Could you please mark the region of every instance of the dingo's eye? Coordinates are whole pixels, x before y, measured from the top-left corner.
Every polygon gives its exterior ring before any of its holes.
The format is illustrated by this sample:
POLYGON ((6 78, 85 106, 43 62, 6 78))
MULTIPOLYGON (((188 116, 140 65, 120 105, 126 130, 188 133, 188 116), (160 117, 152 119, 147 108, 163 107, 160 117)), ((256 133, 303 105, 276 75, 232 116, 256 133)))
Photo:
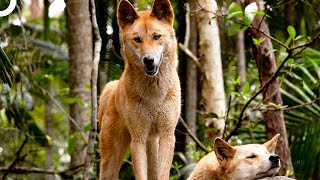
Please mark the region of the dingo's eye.
POLYGON ((253 154, 247 157, 248 158, 252 159, 257 157, 257 156, 253 154))
POLYGON ((140 37, 136 37, 135 39, 134 37, 134 41, 138 43, 141 43, 141 41, 140 37))
POLYGON ((155 40, 159 40, 161 36, 162 35, 154 35, 153 38, 155 40))

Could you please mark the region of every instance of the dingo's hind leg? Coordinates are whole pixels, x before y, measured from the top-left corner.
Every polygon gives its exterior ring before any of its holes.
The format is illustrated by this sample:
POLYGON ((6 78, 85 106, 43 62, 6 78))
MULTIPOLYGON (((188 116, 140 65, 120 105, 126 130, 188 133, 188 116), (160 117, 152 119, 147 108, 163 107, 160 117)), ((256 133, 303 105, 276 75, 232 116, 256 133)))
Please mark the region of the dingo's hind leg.
MULTIPOLYGON (((118 176, 124 156, 127 150, 131 140, 130 135, 127 129, 123 127, 118 119, 110 123, 104 123, 101 128, 100 135, 100 150, 101 155, 100 174, 100 180, 118 180, 118 176)), ((110 119, 104 119, 104 121, 108 121, 110 119)))

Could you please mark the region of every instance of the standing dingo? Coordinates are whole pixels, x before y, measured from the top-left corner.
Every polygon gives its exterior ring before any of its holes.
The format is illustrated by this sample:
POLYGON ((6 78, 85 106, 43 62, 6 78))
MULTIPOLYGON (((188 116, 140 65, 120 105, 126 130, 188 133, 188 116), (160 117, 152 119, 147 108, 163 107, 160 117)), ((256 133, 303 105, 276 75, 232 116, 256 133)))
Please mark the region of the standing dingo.
POLYGON ((108 180, 117 180, 119 172, 124 155, 130 145, 131 149, 134 173, 137 180, 158 179, 165 180, 169 179, 170 166, 173 158, 175 139, 174 133, 180 113, 181 107, 181 98, 179 77, 176 70, 177 62, 177 44, 173 27, 174 14, 169 0, 155 0, 153 7, 151 11, 135 11, 134 7, 126 0, 121 0, 117 11, 118 23, 122 31, 123 49, 123 54, 125 61, 125 68, 120 80, 109 82, 105 87, 101 95, 99 102, 99 111, 98 115, 100 131, 100 154, 101 152, 100 178, 108 180))

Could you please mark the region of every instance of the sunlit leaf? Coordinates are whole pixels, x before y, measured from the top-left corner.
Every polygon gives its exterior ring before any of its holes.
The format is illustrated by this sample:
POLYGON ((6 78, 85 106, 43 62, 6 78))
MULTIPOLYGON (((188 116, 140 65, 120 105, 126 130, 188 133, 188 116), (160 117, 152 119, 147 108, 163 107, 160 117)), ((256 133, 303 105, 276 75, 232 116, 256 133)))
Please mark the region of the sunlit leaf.
POLYGON ((232 36, 236 34, 241 28, 242 25, 241 25, 237 23, 234 23, 229 27, 228 32, 228 36, 232 36))
POLYGON ((230 13, 242 11, 242 9, 237 3, 233 2, 232 2, 229 7, 229 11, 230 13))
POLYGON ((291 38, 291 39, 295 39, 296 35, 296 31, 293 26, 288 26, 287 29, 288 32, 291 38))

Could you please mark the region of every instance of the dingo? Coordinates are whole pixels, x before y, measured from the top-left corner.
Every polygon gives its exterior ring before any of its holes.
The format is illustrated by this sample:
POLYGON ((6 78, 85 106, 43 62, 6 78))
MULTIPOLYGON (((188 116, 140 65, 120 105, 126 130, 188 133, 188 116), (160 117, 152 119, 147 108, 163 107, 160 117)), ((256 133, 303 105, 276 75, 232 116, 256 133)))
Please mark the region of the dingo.
POLYGON ((119 4, 117 12, 118 22, 122 32, 123 48, 123 54, 125 61, 125 68, 120 80, 109 82, 105 87, 101 95, 99 102, 99 111, 98 115, 100 131, 100 150, 101 156, 100 175, 101 179, 114 180, 118 178, 118 175, 124 155, 128 148, 129 143, 131 148, 134 173, 137 180, 157 179, 168 180, 174 151, 175 139, 174 133, 180 113, 181 107, 181 96, 179 79, 176 68, 177 64, 177 44, 173 27, 174 14, 169 0, 155 0, 152 10, 148 11, 135 11, 134 7, 126 0, 122 0, 119 4))
POLYGON ((252 144, 237 146, 232 147, 223 140, 219 138, 215 138, 214 151, 215 152, 211 152, 207 155, 201 159, 190 176, 188 180, 252 180, 275 175, 280 169, 280 163, 279 156, 275 154, 275 149, 278 139, 280 135, 278 133, 269 141, 262 145, 256 144, 252 144))

